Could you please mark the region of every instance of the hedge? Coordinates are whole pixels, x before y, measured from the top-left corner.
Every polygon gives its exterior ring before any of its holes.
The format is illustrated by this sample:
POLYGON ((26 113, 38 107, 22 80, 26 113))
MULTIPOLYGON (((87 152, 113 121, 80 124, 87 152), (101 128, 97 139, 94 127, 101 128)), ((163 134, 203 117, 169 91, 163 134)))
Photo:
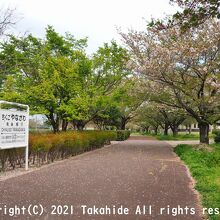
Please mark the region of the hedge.
MULTIPOLYGON (((110 141, 117 139, 117 135, 116 131, 84 131, 80 132, 73 131, 69 132, 63 132, 56 134, 51 133, 43 134, 30 134, 29 139, 29 164, 37 165, 39 166, 46 163, 50 163, 56 160, 63 159, 94 149, 99 148, 106 144, 110 144, 110 141)), ((0 153, 1 170, 5 170, 9 168, 23 167, 25 162, 24 153, 24 148, 19 148, 15 149, 1 150, 0 153)))
POLYGON ((216 130, 216 129, 212 131, 212 134, 214 134, 214 139, 215 143, 220 143, 220 130, 216 130))
POLYGON ((117 130, 117 139, 115 140, 119 141, 123 141, 129 138, 130 136, 130 131, 128 130, 117 130))

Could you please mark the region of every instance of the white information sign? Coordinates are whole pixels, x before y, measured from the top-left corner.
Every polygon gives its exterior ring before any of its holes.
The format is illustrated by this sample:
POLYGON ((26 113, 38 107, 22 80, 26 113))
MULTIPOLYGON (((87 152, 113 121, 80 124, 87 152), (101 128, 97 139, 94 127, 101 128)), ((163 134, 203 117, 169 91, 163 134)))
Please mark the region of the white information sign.
POLYGON ((8 110, 0 109, 0 148, 3 149, 13 148, 20 147, 24 147, 28 145, 28 117, 27 112, 8 110))
POLYGON ((28 167, 28 149, 29 127, 29 107, 26 105, 4 101, 0 101, 0 150, 2 150, 12 148, 25 147, 25 168, 27 171, 28 167))

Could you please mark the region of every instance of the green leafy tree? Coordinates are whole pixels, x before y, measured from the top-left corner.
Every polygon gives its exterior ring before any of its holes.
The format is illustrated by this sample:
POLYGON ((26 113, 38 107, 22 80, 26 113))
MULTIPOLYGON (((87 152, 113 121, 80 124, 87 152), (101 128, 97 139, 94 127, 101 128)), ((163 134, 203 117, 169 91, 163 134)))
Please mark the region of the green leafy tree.
POLYGON ((85 54, 84 49, 86 45, 86 39, 75 40, 69 33, 64 36, 60 36, 50 25, 46 30, 46 39, 42 40, 29 35, 26 37, 20 38, 10 37, 9 41, 2 44, 1 56, 1 60, 4 60, 4 68, 1 73, 12 76, 15 81, 13 88, 14 93, 7 94, 5 89, 8 88, 10 77, 5 81, 2 90, 3 97, 8 100, 19 101, 25 103, 29 104, 33 113, 38 113, 45 114, 53 128, 54 132, 59 131, 61 122, 62 124, 62 129, 65 130, 68 124, 69 116, 66 112, 69 100, 76 96, 80 93, 79 89, 84 77, 91 71, 91 66, 89 61, 85 54), (15 99, 15 95, 10 95, 16 93, 16 100, 15 99))
POLYGON ((152 127, 156 134, 157 132, 159 127, 163 129, 164 131, 164 135, 168 135, 168 130, 171 129, 174 137, 178 134, 178 130, 179 126, 180 125, 184 122, 187 117, 186 113, 182 110, 171 107, 170 107, 153 102, 147 102, 139 108, 137 116, 135 119, 136 123, 137 124, 141 126, 146 128, 147 126, 152 127))
POLYGON ((106 114, 108 111, 112 101, 113 94, 118 88, 121 83, 131 72, 126 68, 126 64, 128 60, 128 55, 126 50, 119 46, 114 41, 109 44, 104 44, 104 46, 99 48, 97 52, 93 54, 92 61, 92 69, 91 73, 87 75, 81 85, 81 91, 77 98, 72 99, 69 103, 71 107, 69 112, 73 120, 72 120, 74 125, 77 129, 82 130, 88 122, 96 120, 100 117, 107 117, 106 114))
POLYGON ((140 108, 139 107, 138 113, 134 119, 133 120, 135 123, 148 132, 153 130, 155 135, 157 135, 159 131, 160 128, 163 128, 164 124, 163 118, 161 114, 159 113, 158 109, 155 105, 147 103, 140 108))
POLYGON ((118 103, 112 102, 110 102, 107 108, 102 112, 98 113, 96 117, 93 119, 94 123, 98 126, 99 129, 104 129, 104 130, 108 129, 112 129, 119 128, 120 126, 120 122, 121 114, 118 107, 118 103))
POLYGON ((139 81, 138 77, 131 76, 124 80, 123 82, 115 93, 114 96, 114 100, 117 104, 117 107, 120 113, 119 122, 117 128, 121 130, 125 130, 126 129, 126 125, 129 122, 136 116, 138 108, 145 102, 147 97, 145 93, 141 88, 140 79, 139 81))

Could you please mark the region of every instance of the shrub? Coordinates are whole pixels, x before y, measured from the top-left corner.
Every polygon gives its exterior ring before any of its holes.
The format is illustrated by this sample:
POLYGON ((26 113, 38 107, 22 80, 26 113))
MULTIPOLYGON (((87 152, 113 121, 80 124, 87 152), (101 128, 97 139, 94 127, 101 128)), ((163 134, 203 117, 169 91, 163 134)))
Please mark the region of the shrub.
POLYGON ((130 131, 128 130, 117 130, 117 136, 116 140, 118 141, 122 141, 127 140, 130 136, 130 131))
POLYGON ((218 129, 213 129, 212 132, 212 134, 216 135, 216 134, 220 133, 220 130, 218 129))
MULTIPOLYGON (((106 144, 110 144, 110 141, 117 139, 116 131, 70 131, 66 132, 62 132, 57 134, 49 133, 35 133, 29 135, 29 164, 36 164, 40 166, 41 164, 53 162, 54 160, 67 158, 74 155, 97 148, 99 148, 106 144)), ((0 150, 0 164, 2 171, 8 166, 15 168, 16 165, 22 166, 25 162, 24 157, 24 148, 16 149, 0 150)), ((124 139, 128 137, 128 132, 123 131, 123 135, 124 139)))
POLYGON ((212 132, 215 136, 214 135, 214 140, 216 143, 220 143, 220 130, 215 130, 212 132))

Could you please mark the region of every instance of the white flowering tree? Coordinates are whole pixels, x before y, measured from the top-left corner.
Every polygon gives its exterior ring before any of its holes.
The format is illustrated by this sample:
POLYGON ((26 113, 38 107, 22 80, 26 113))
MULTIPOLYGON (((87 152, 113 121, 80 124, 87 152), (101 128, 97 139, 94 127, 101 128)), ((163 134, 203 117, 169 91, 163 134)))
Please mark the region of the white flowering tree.
POLYGON ((150 28, 145 32, 130 31, 128 34, 120 33, 130 53, 131 57, 129 65, 135 72, 144 76, 153 84, 151 91, 152 97, 159 102, 177 108, 183 109, 197 121, 200 129, 200 143, 209 143, 209 125, 220 119, 220 26, 219 22, 213 20, 209 20, 195 29, 186 32, 182 34, 179 27, 174 27, 160 31, 150 28))

